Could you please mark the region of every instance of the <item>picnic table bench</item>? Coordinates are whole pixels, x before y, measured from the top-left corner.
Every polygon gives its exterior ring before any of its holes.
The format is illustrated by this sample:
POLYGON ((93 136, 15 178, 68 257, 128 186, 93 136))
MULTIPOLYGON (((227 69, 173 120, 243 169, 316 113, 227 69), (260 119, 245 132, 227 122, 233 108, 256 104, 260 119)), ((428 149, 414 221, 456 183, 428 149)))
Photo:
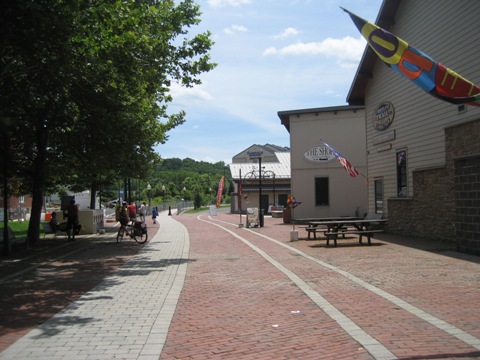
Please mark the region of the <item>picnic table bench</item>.
MULTIPOLYGON (((325 226, 300 226, 300 228, 302 228, 306 230, 307 231, 308 239, 309 240, 311 240, 311 234, 313 234, 313 239, 316 240, 317 240, 317 232, 324 232, 324 233, 328 231, 328 228, 325 226)), ((346 227, 342 227, 338 229, 339 231, 340 232, 345 231, 348 229, 346 227)))
POLYGON ((362 244, 362 240, 363 236, 366 236, 368 240, 368 245, 371 245, 371 238, 375 233, 379 233, 384 231, 383 229, 369 230, 350 230, 348 229, 344 231, 332 231, 328 232, 328 231, 324 233, 326 237, 326 246, 330 246, 329 245, 330 238, 334 240, 334 248, 335 246, 336 248, 337 244, 338 235, 342 234, 344 239, 346 234, 352 234, 359 235, 359 243, 362 244))
MULTIPOLYGON (((303 225, 298 227, 306 230, 308 235, 308 239, 311 240, 311 234, 313 234, 313 239, 317 240, 317 235, 316 237, 317 232, 324 232, 329 228, 326 226, 320 226, 315 223, 319 222, 339 220, 350 220, 359 219, 356 217, 352 217, 344 216, 342 217, 334 217, 312 218, 298 218, 293 220, 294 224, 301 224, 303 225)), ((342 227, 343 230, 346 230, 346 228, 342 227)))
POLYGON ((368 214, 365 219, 344 219, 324 221, 314 221, 310 222, 310 227, 326 227, 328 230, 323 230, 326 238, 326 246, 329 246, 330 239, 334 241, 334 245, 336 248, 338 236, 342 235, 345 239, 345 235, 352 234, 359 235, 359 243, 362 244, 363 236, 366 236, 368 240, 368 245, 371 245, 371 238, 376 233, 384 232, 384 229, 379 227, 382 224, 387 222, 388 220, 382 218, 382 214, 368 214))

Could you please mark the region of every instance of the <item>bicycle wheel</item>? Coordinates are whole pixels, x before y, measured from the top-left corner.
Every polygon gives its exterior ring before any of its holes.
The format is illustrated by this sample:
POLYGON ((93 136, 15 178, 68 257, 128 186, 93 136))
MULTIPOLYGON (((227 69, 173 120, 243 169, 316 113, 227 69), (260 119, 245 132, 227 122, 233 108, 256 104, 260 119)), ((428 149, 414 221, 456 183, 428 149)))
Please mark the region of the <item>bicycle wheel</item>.
POLYGON ((119 243, 121 239, 122 241, 125 231, 126 230, 122 227, 120 227, 119 232, 118 230, 117 237, 116 236, 117 243, 119 243))
POLYGON ((145 243, 148 239, 148 234, 146 231, 144 234, 142 230, 141 234, 135 232, 134 238, 137 243, 141 244, 145 243))

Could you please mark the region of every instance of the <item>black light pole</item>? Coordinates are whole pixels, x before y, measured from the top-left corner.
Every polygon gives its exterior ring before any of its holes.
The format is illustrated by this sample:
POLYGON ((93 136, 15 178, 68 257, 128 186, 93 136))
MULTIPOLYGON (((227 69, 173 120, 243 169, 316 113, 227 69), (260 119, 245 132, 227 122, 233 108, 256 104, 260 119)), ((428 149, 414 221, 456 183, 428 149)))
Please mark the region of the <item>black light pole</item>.
POLYGON ((259 206, 261 212, 262 210, 262 167, 261 165, 262 159, 263 158, 259 157, 259 206))
POLYGON ((148 203, 148 207, 147 216, 148 214, 151 210, 151 204, 152 200, 151 193, 152 188, 150 184, 151 183, 147 183, 147 191, 148 203))

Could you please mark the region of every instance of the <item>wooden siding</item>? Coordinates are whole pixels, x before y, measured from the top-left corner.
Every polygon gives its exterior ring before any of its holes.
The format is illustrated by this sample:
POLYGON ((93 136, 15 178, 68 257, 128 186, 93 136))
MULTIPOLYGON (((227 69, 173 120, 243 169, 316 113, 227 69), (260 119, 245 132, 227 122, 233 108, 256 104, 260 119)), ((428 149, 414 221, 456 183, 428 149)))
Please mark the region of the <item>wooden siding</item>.
MULTIPOLYGON (((374 211, 374 179, 382 177, 384 181, 385 206, 387 198, 396 197, 396 174, 395 153, 399 150, 407 149, 408 196, 413 196, 412 171, 445 166, 445 128, 474 120, 480 118, 480 109, 468 106, 465 112, 459 113, 457 106, 437 99, 426 93, 408 80, 378 61, 375 67, 373 79, 369 82, 366 93, 366 126, 369 178, 369 213, 374 211), (390 101, 395 109, 395 117, 391 126, 383 131, 378 131, 372 127, 372 116, 377 106, 384 101, 390 101), (375 145, 373 143, 374 138, 391 131, 395 131, 396 136, 394 140, 375 145), (379 152, 382 147, 391 143, 391 150, 379 152)), ((480 83, 480 67, 477 66, 480 43, 471 36, 477 26, 480 15, 480 0, 465 0, 458 2, 447 0, 406 0, 401 3, 395 19, 396 25, 390 30, 396 35, 476 84, 480 83)))

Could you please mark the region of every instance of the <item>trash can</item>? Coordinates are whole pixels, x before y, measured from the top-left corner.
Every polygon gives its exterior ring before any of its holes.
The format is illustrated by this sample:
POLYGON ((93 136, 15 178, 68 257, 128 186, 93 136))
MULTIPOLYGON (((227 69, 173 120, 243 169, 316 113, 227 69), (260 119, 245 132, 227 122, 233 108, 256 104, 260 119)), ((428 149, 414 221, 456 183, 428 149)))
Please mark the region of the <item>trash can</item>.
POLYGON ((264 225, 264 209, 260 209, 259 216, 259 227, 263 227, 264 225))
POLYGON ((288 206, 287 208, 283 209, 283 222, 286 223, 290 223, 291 221, 291 210, 288 206))

